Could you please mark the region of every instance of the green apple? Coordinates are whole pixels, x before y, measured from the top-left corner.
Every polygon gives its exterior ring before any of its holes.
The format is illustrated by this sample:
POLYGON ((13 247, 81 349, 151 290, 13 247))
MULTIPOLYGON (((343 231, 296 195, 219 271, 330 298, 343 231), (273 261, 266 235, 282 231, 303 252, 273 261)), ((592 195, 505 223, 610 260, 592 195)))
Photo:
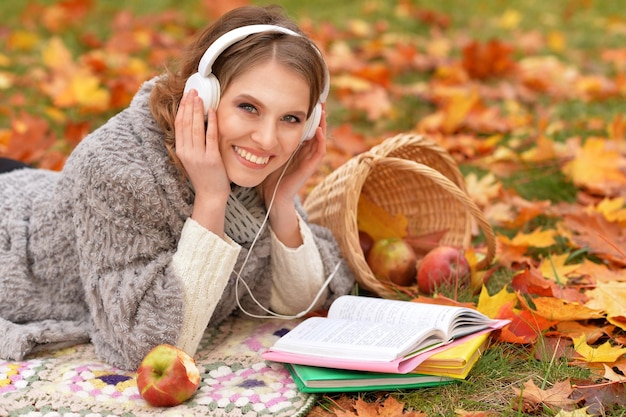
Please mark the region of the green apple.
POLYGON ((411 246, 402 238, 391 237, 376 240, 368 254, 366 260, 372 272, 379 280, 386 281, 390 281, 397 285, 404 286, 408 286, 415 283, 417 274, 416 265, 417 258, 415 253, 411 246))
POLYGON ((159 407, 167 407, 179 405, 195 394, 200 382, 200 374, 194 359, 181 349, 168 344, 163 344, 155 347, 144 357, 137 371, 137 384, 140 394, 149 404, 159 407))

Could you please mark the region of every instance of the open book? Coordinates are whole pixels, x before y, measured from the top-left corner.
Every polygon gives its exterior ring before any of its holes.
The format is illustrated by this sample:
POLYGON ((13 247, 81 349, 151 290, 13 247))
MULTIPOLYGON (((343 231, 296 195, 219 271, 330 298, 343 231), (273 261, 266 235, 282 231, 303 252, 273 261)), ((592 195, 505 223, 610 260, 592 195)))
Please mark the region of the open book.
POLYGON ((429 356, 442 350, 445 345, 462 343, 465 336, 488 333, 505 325, 510 321, 491 319, 474 309, 368 297, 346 295, 335 300, 329 309, 327 317, 313 317, 306 319, 278 340, 262 356, 266 359, 281 362, 324 367, 382 372, 406 373, 414 369, 429 356))

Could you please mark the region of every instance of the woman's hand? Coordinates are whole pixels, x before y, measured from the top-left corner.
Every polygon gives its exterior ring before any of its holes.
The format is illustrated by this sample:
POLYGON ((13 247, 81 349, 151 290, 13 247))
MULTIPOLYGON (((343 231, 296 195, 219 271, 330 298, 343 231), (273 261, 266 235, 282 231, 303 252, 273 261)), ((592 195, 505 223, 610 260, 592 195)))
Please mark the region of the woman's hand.
POLYGON ((322 116, 320 124, 313 138, 302 143, 291 160, 283 177, 277 182, 283 171, 284 166, 278 169, 267 177, 261 186, 266 206, 268 206, 274 197, 269 217, 272 228, 279 239, 287 246, 296 247, 302 243, 295 210, 294 199, 304 184, 315 172, 322 161, 326 151, 326 133, 325 104, 322 109, 322 116))
POLYGON ((207 112, 207 127, 205 132, 205 117, 202 100, 195 90, 191 90, 182 97, 175 121, 176 154, 182 163, 195 191, 195 198, 192 218, 219 236, 223 236, 225 209, 230 189, 230 184, 218 146, 218 131, 215 111, 209 108, 207 112))

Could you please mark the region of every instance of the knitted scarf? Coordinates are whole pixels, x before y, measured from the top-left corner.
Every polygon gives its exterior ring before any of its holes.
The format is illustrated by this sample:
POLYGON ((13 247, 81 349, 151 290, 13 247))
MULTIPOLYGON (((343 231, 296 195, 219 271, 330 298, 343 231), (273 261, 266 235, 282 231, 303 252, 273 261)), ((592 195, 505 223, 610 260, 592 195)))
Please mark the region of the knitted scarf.
POLYGON ((225 225, 225 233, 240 245, 252 243, 261 229, 266 212, 264 205, 256 188, 242 187, 234 185, 231 190, 226 208, 225 225))

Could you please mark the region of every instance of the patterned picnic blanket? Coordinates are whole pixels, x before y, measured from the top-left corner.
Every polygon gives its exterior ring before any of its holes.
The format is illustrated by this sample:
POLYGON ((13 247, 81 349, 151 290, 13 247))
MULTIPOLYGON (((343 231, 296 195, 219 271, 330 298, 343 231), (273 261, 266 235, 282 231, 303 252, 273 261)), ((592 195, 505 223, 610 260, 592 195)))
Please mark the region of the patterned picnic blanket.
POLYGON ((198 391, 190 400, 176 407, 166 408, 151 407, 138 393, 135 373, 119 370, 97 359, 92 344, 86 344, 51 352, 37 354, 19 362, 0 360, 0 416, 36 416, 91 417, 118 416, 129 417, 152 416, 190 416, 257 417, 266 416, 285 417, 304 416, 313 405, 316 396, 299 392, 289 373, 282 364, 264 361, 259 354, 296 324, 296 321, 266 320, 233 317, 217 328, 207 329, 195 358, 202 378, 198 391))

